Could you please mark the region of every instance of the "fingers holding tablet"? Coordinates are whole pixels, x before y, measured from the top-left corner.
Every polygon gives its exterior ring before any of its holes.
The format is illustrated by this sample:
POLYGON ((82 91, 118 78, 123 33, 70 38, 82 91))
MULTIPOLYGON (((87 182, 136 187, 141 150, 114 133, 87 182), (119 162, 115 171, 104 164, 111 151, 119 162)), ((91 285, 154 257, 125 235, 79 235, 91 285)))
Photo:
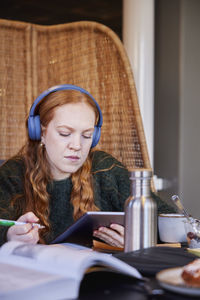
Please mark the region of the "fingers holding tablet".
POLYGON ((117 224, 111 224, 110 227, 99 227, 97 231, 96 229, 93 233, 93 236, 102 240, 106 243, 112 246, 123 248, 124 244, 124 226, 117 224))

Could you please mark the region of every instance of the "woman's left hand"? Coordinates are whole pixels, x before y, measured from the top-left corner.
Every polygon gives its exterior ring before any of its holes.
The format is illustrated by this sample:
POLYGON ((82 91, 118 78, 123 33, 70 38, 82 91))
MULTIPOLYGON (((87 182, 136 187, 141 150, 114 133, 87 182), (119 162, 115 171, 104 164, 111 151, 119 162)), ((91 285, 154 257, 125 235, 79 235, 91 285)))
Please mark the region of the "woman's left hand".
POLYGON ((113 246, 123 248, 124 246, 124 226, 117 224, 111 224, 109 228, 107 227, 101 227, 93 232, 93 236, 98 238, 102 240, 106 243, 113 246))

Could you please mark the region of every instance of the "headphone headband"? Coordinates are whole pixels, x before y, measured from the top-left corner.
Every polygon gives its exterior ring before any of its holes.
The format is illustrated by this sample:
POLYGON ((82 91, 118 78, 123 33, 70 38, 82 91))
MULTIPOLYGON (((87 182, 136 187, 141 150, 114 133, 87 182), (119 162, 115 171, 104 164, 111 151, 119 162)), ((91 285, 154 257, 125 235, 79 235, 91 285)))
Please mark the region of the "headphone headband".
POLYGON ((35 115, 35 110, 38 104, 48 95, 53 92, 55 92, 61 90, 74 90, 78 91, 87 95, 92 99, 96 106, 98 110, 99 114, 99 119, 94 131, 92 144, 91 147, 95 147, 99 141, 101 132, 101 127, 103 122, 103 118, 101 110, 99 105, 92 95, 87 91, 80 87, 75 85, 65 84, 61 85, 57 85, 50 88, 41 93, 35 100, 31 108, 29 113, 28 124, 28 131, 30 139, 35 140, 40 140, 41 138, 41 130, 40 117, 39 115, 35 115))

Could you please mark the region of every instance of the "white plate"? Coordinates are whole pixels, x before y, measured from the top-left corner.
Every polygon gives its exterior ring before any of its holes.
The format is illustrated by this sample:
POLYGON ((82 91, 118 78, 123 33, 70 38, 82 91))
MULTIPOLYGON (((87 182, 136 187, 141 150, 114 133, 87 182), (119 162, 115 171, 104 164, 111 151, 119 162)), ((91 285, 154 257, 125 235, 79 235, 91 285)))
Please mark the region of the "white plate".
POLYGON ((174 268, 166 269, 161 271, 156 274, 156 278, 159 282, 162 287, 170 291, 175 292, 181 294, 193 296, 200 296, 200 288, 194 287, 189 286, 185 284, 184 280, 182 279, 181 275, 183 268, 181 267, 177 267, 179 268, 174 268))

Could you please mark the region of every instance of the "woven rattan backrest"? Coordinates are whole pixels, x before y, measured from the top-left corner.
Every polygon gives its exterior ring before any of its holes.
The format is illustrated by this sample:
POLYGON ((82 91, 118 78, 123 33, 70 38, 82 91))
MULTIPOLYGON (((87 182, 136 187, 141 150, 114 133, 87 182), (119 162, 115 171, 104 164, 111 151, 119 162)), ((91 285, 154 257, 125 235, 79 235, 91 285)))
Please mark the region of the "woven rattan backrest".
POLYGON ((108 152, 120 160, 129 168, 150 168, 150 164, 136 92, 132 71, 123 46, 120 40, 112 30, 102 24, 84 21, 52 26, 43 26, 27 23, 12 21, 0 20, 0 122, 1 129, 0 134, 0 159, 5 159, 16 153, 25 141, 25 128, 24 123, 31 104, 40 93, 51 86, 59 84, 76 84, 88 90, 98 102, 102 110, 104 120, 100 142, 97 148, 108 152))

